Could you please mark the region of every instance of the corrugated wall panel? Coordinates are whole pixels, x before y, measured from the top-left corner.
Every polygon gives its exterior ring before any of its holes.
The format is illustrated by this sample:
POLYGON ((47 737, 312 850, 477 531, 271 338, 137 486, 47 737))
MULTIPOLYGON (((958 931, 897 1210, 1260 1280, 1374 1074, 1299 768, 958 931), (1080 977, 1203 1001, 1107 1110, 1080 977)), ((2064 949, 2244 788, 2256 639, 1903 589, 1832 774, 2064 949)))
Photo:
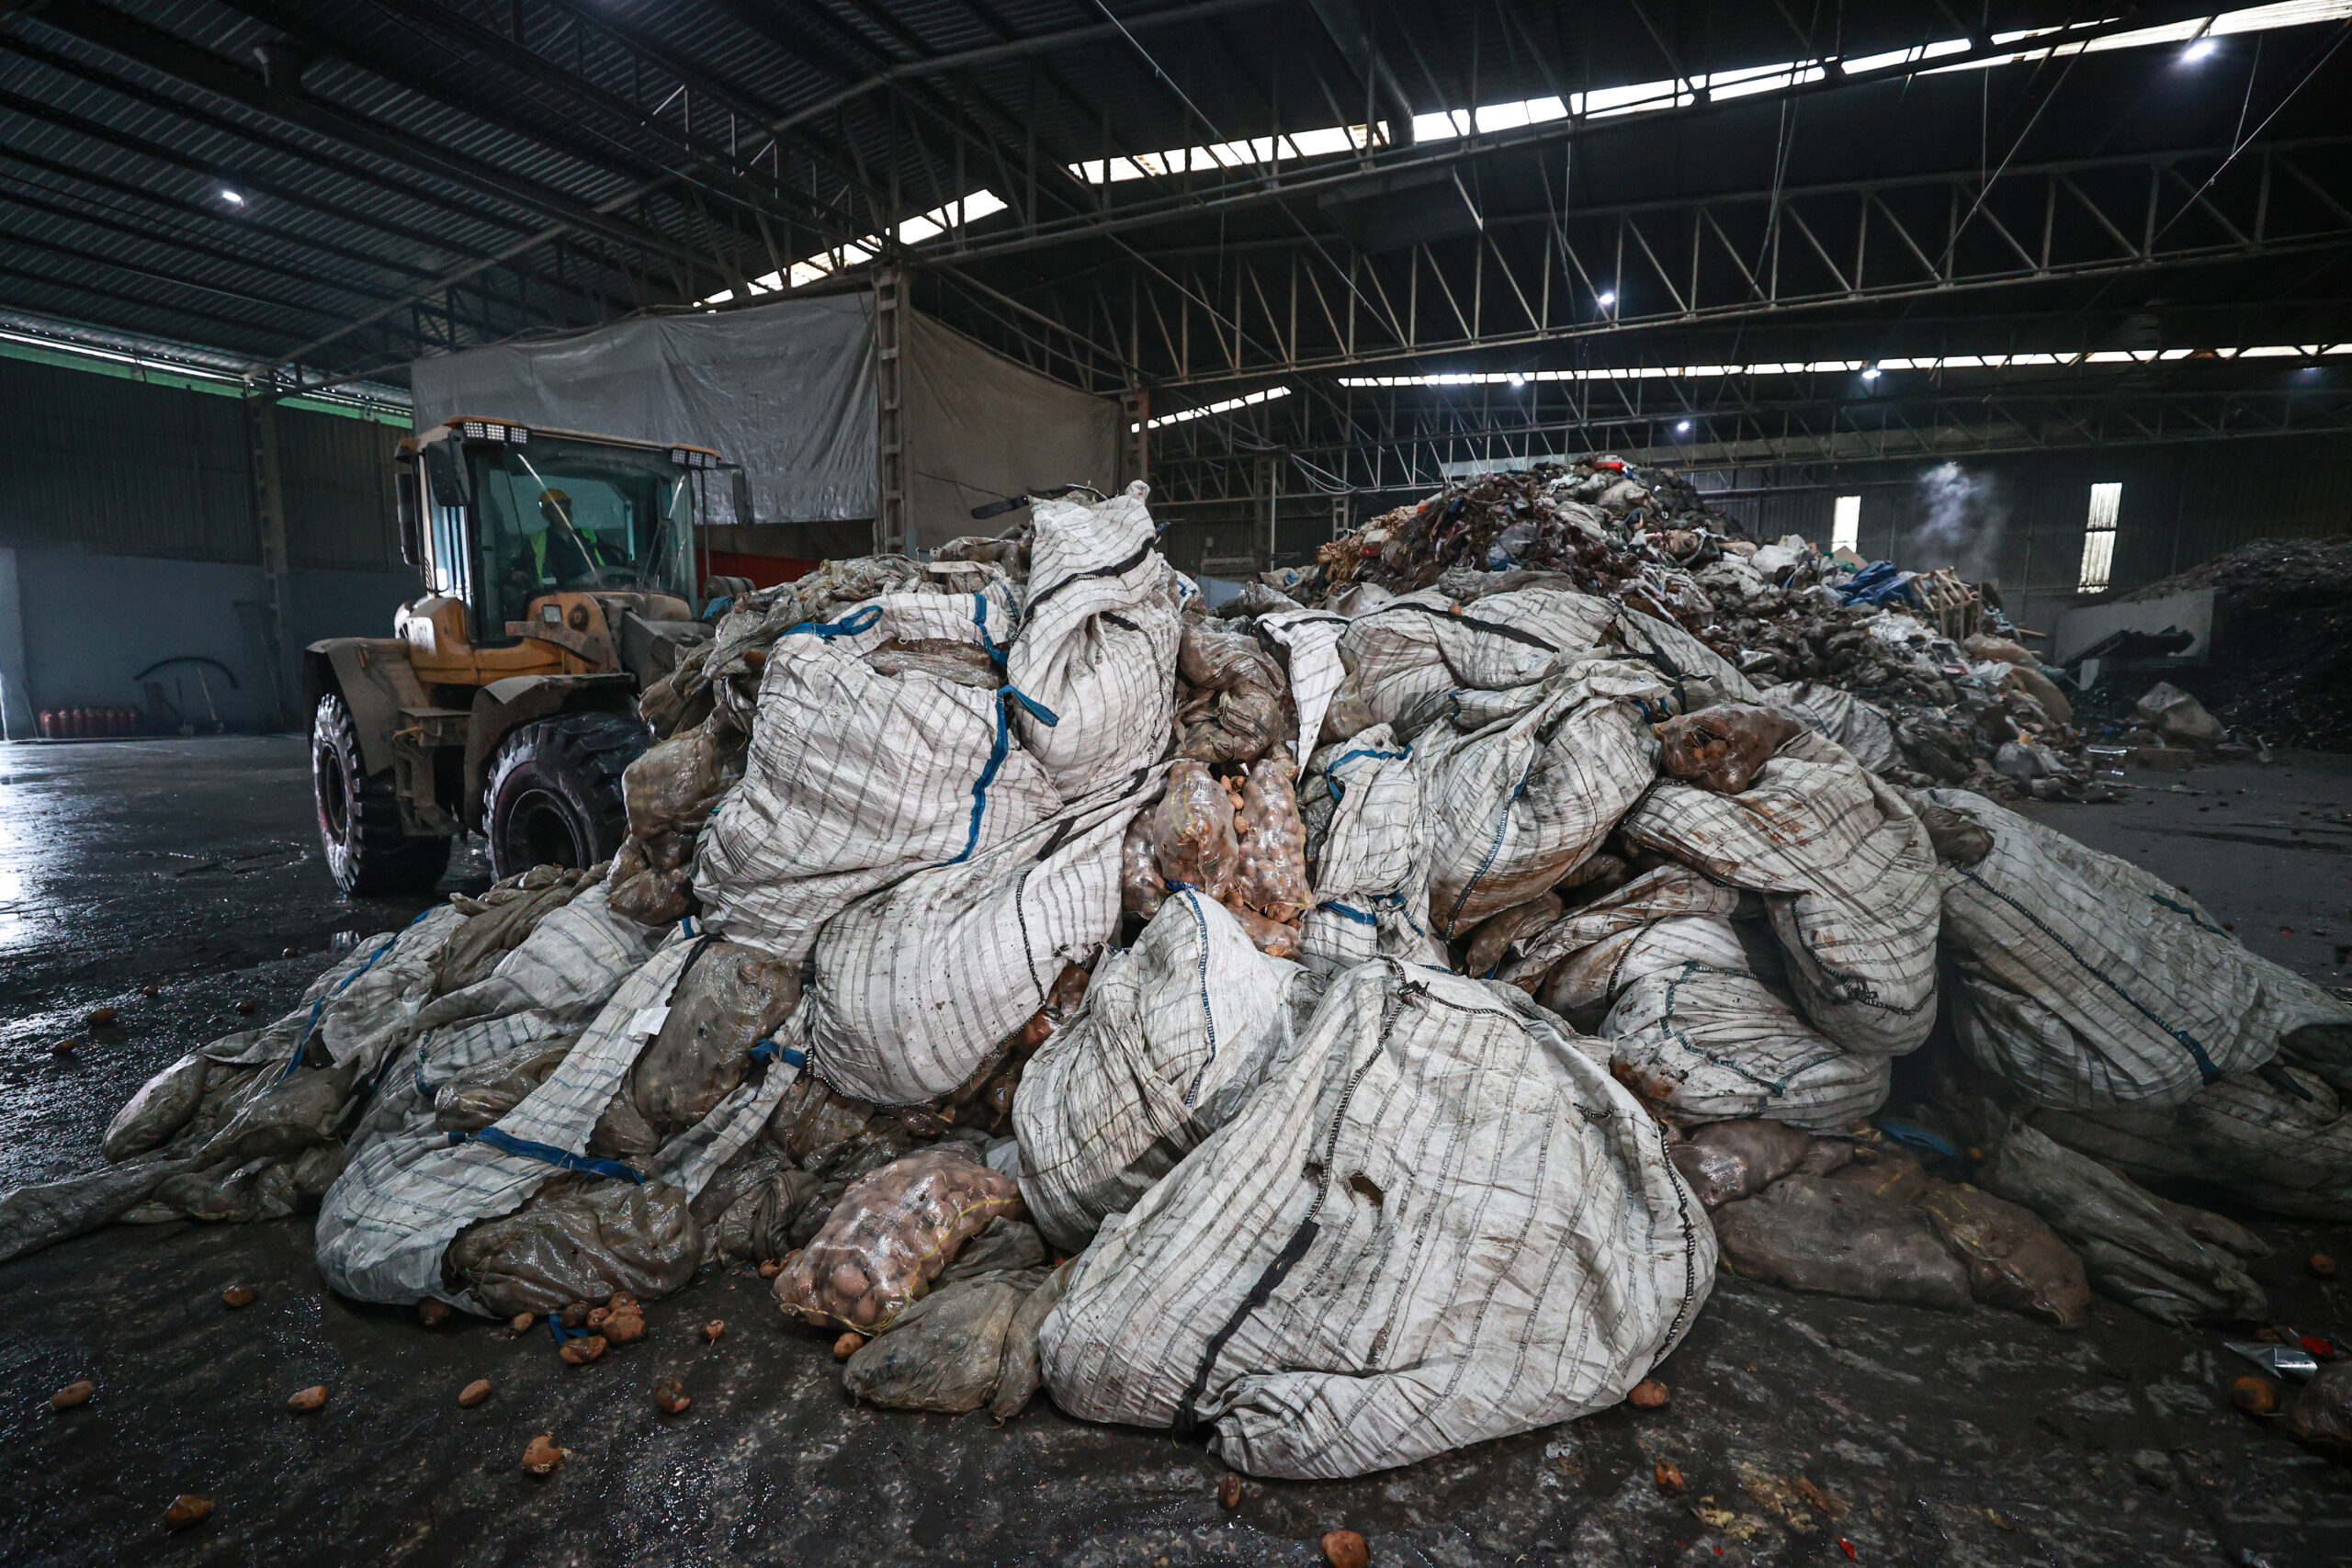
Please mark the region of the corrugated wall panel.
POLYGON ((392 456, 401 433, 374 423, 282 409, 279 413, 280 458, 290 565, 295 567, 358 570, 384 570, 400 569, 392 456))
MULTIPOLYGON (((93 553, 248 564, 259 559, 243 408, 237 398, 10 358, 0 358, 0 418, 10 436, 0 447, 0 545, 21 547, 77 546, 93 553)), ((399 568, 391 478, 398 431, 369 422, 281 407, 277 413, 290 566, 382 571, 399 568)))
POLYGON ((240 405, 232 398, 146 386, 134 380, 0 358, 0 417, 10 435, 0 446, 0 542, 21 547, 78 545, 94 552, 237 562, 255 560, 257 549, 240 405))

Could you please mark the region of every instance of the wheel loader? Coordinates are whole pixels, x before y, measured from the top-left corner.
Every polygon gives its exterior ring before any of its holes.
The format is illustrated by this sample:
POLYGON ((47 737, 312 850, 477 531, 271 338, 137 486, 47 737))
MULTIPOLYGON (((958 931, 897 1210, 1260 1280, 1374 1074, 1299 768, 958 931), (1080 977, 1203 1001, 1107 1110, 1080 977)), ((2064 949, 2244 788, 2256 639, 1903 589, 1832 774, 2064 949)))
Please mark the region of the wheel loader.
POLYGON ((396 483, 402 558, 423 574, 424 594, 398 610, 391 637, 340 637, 311 644, 304 655, 305 694, 312 705, 312 770, 320 829, 330 873, 344 893, 364 896, 429 888, 442 876, 458 833, 481 832, 498 876, 545 863, 585 867, 611 856, 627 834, 621 773, 650 740, 635 707, 639 690, 671 671, 682 652, 710 636, 703 604, 750 586, 731 577, 697 584, 698 533, 721 477, 732 486, 735 517, 751 515, 742 470, 713 451, 464 416, 401 441, 396 483))

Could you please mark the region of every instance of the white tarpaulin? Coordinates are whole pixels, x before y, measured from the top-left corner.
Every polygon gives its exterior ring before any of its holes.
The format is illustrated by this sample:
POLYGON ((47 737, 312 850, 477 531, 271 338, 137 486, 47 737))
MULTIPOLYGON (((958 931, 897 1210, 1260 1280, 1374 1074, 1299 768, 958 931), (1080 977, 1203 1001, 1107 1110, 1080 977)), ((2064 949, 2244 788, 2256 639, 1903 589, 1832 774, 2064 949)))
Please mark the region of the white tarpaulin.
POLYGON ((907 534, 909 547, 933 547, 956 537, 1001 529, 1015 517, 978 524, 969 516, 972 507, 1029 491, 1080 482, 1109 495, 1129 476, 1120 474, 1120 412, 1116 401, 1079 391, 990 350, 910 310, 903 315, 902 348, 907 534))
MULTIPOLYGON (((471 415, 643 440, 705 445, 746 468, 758 518, 764 523, 838 522, 872 519, 877 508, 878 482, 871 296, 862 294, 787 301, 727 312, 679 315, 628 321, 553 342, 492 346, 417 361, 411 367, 416 422, 420 430, 455 415, 471 415)), ((717 486, 718 521, 728 521, 726 486, 717 486)))
MULTIPOLYGON (((639 439, 711 446, 747 470, 761 524, 860 524, 856 528, 817 529, 805 548, 854 555, 869 547, 867 524, 879 512, 880 482, 873 295, 862 293, 623 322, 553 342, 501 345, 415 361, 411 369, 418 428, 460 414, 639 439)), ((1061 384, 910 310, 902 312, 899 357, 908 545, 927 547, 989 528, 970 519, 973 506, 1027 490, 1079 482, 1111 494, 1122 480, 1119 404, 1061 384)), ((733 523, 726 486, 715 486, 713 523, 733 523)))

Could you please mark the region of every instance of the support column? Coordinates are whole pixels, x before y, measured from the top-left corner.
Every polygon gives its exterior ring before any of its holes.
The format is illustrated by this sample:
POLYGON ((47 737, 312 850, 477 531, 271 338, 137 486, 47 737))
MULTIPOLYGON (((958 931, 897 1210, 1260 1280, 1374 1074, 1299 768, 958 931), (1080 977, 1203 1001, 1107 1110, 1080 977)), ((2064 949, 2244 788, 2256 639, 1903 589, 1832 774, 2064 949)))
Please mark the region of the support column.
POLYGON ((250 468, 260 550, 263 587, 259 616, 278 727, 291 728, 293 721, 288 680, 285 637, 288 551, 276 397, 249 390, 244 400, 250 444, 250 468))
POLYGON ((1148 389, 1133 388, 1122 391, 1118 397, 1121 422, 1119 470, 1115 478, 1118 489, 1138 479, 1149 480, 1148 445, 1149 396, 1148 389))
POLYGON ((0 548, 0 731, 9 740, 28 739, 38 732, 26 660, 17 551, 13 548, 0 548))
POLYGON ((906 476, 902 399, 903 276, 897 270, 877 270, 875 279, 875 325, 878 488, 874 545, 876 554, 908 554, 906 476))

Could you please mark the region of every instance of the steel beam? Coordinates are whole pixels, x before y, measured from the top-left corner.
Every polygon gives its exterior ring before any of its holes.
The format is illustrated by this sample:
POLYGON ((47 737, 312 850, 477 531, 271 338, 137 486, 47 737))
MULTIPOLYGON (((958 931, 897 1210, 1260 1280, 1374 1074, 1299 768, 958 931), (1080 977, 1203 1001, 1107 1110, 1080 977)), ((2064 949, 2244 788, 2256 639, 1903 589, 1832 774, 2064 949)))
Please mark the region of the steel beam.
POLYGON ((2352 431, 2352 390, 2330 387, 2133 387, 2118 376, 2062 385, 2002 385, 1879 402, 1792 400, 1691 412, 1669 400, 1648 407, 1572 407, 1554 412, 1382 401, 1350 408, 1351 428, 1300 428, 1316 418, 1289 400, 1254 406, 1246 414, 1166 426, 1154 432, 1155 487, 1180 503, 1239 502, 1263 494, 1251 474, 1268 446, 1293 458, 1285 494, 1378 493, 1442 484, 1450 465, 1517 466, 1552 456, 1607 451, 1683 468, 1725 462, 1884 461, 2352 431))
POLYGON ((1173 323, 1166 352, 1144 355, 1143 372, 1163 388, 1396 363, 1409 371, 1439 356, 1601 337, 1667 326, 1747 323, 1850 306, 2352 246, 2352 136, 2229 148, 2200 148, 2012 167, 1989 193, 1978 170, 1577 209, 1574 214, 1492 216, 1476 236, 1351 258, 1352 276, 1307 242, 1284 236, 1218 250, 1155 251, 1148 269, 1123 261, 1061 272, 1012 296, 1046 316, 1062 318, 1096 291, 1135 297, 1138 322, 1173 323), (1272 309, 1305 276, 1321 306, 1294 321, 1272 309), (1221 351, 1205 364, 1176 345, 1206 328, 1221 351))

